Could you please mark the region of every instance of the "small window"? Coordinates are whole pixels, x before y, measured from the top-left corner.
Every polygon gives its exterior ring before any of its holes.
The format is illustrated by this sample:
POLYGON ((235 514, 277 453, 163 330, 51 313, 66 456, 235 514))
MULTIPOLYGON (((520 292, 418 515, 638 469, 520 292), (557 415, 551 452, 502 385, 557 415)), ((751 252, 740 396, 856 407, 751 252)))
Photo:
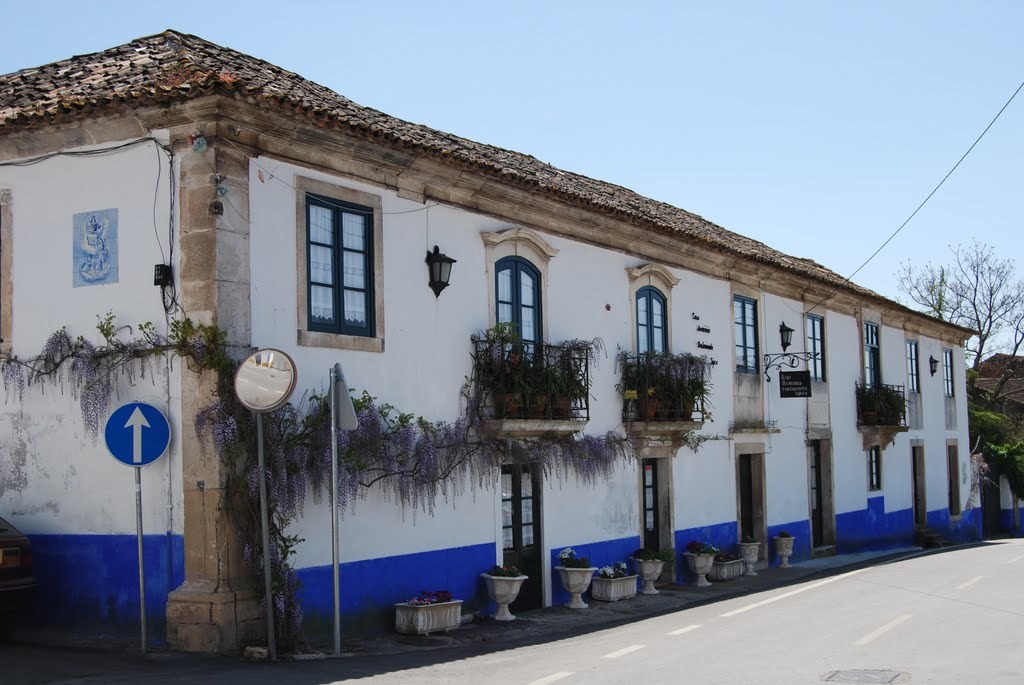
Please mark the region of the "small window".
POLYGON ((668 347, 666 298, 657 288, 646 286, 639 289, 636 296, 637 346, 638 354, 654 353, 659 354, 665 352, 668 347))
POLYGON ((877 446, 868 449, 868 490, 875 491, 881 490, 882 485, 881 466, 881 448, 877 446))
POLYGON ((812 356, 808 363, 811 379, 819 381, 825 381, 825 369, 824 334, 824 322, 823 317, 815 315, 807 315, 806 321, 807 350, 812 356))
POLYGON ((866 387, 871 388, 881 385, 880 353, 879 348, 878 325, 873 323, 864 323, 864 356, 865 372, 864 381, 866 387))
POLYGON ((756 302, 752 299, 736 295, 734 299, 734 313, 736 344, 736 371, 742 373, 758 373, 759 366, 757 357, 758 353, 756 311, 756 302))
POLYGON ((542 341, 541 318, 541 280, 539 271, 528 261, 520 257, 507 257, 496 261, 496 323, 514 323, 522 340, 528 348, 542 341))
POLYGON ((908 340, 906 343, 907 367, 908 391, 914 393, 920 393, 919 362, 918 345, 917 341, 912 341, 908 340))
POLYGON ((373 259, 373 208, 367 207, 315 195, 306 194, 307 248, 308 330, 359 336, 375 336, 375 321, 373 259))
POLYGON ((958 446, 950 443, 947 447, 948 499, 949 497, 949 515, 954 516, 961 514, 960 499, 960 488, 958 446))
POLYGON ((953 367, 953 353, 951 349, 943 349, 943 365, 944 387, 944 392, 946 397, 954 397, 953 367))

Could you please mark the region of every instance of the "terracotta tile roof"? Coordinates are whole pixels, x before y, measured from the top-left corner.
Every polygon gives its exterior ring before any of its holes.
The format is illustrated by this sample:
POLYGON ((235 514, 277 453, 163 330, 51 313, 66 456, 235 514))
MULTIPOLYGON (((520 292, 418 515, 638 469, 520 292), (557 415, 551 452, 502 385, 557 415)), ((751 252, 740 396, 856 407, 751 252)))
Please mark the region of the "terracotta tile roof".
POLYGON ((719 250, 752 259, 872 299, 880 300, 908 312, 913 311, 858 285, 846 282, 843 277, 811 260, 789 256, 762 243, 727 230, 693 213, 640 195, 624 187, 565 171, 525 154, 483 144, 393 117, 357 104, 327 88, 264 61, 181 32, 167 31, 103 51, 0 76, 0 134, 22 127, 50 123, 98 111, 158 103, 175 103, 213 93, 245 99, 260 106, 283 108, 323 126, 334 126, 438 158, 457 166, 487 173, 509 183, 554 196, 560 200, 623 218, 637 224, 686 237, 719 250))

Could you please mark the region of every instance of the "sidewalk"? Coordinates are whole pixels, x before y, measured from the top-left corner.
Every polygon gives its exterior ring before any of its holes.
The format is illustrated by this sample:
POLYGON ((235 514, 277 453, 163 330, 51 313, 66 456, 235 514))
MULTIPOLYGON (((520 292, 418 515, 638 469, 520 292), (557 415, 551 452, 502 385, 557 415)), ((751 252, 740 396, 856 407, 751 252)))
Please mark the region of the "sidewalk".
MULTIPOLYGON (((478 619, 451 632, 427 636, 405 636, 395 634, 371 640, 343 641, 343 656, 386 655, 471 645, 475 643, 498 641, 518 645, 545 642, 616 626, 693 607, 786 586, 814 578, 894 560, 921 551, 920 547, 903 547, 884 551, 843 554, 794 563, 791 568, 766 568, 753 577, 743 576, 734 581, 713 583, 711 587, 699 588, 692 585, 661 585, 658 595, 638 595, 632 599, 611 603, 587 600, 590 608, 583 610, 572 610, 559 606, 520 612, 514 612, 517 620, 510 622, 498 622, 488 618, 478 619)), ((317 644, 324 652, 323 656, 333 657, 329 649, 317 644)), ((317 654, 299 658, 318 658, 317 654)))

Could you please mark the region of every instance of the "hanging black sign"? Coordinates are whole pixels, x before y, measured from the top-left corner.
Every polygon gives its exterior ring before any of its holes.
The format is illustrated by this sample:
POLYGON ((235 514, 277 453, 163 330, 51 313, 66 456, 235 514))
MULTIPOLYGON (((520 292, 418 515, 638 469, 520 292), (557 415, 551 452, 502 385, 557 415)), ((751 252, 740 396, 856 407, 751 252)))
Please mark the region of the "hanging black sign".
POLYGON ((780 396, 783 398, 805 398, 811 396, 810 371, 779 371, 780 396))

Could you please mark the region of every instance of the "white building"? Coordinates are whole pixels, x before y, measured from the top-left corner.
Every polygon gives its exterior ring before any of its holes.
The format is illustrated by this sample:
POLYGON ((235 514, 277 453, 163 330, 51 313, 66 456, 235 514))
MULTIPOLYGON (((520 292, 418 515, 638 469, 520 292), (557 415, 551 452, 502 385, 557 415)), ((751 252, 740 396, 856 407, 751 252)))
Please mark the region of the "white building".
MULTIPOLYGON (((613 476, 589 487, 520 466, 438 501, 432 515, 399 506, 373 487, 340 521, 342 609, 346 624, 380 625, 393 604, 425 588, 443 588, 481 605, 480 571, 516 559, 532 578, 517 608, 565 601, 553 567, 558 550, 570 546, 599 565, 625 559, 642 544, 681 548, 694 538, 732 549, 744 534, 762 541, 765 561, 776 563, 769 539, 783 528, 796 536, 795 557, 912 543, 917 524, 963 540, 981 535, 971 482, 962 344, 971 332, 930 318, 853 284, 812 261, 788 256, 686 212, 609 184, 556 169, 535 159, 388 117, 257 59, 178 33, 168 32, 110 50, 0 77, 0 331, 3 353, 29 360, 60 327, 100 344, 96 319, 112 312, 122 323, 152 322, 164 335, 178 311, 167 305, 175 296, 191 319, 221 326, 235 345, 284 349, 298 364, 298 390, 323 390, 330 366, 340 360, 350 385, 427 419, 456 420, 465 409, 458 392, 472 369, 470 336, 506 319, 536 342, 600 338, 608 352, 590 372, 585 418, 509 420, 484 426, 524 440, 541 433, 635 435, 637 457, 617 462, 613 476), (616 350, 637 354, 645 347, 712 357, 711 392, 704 420, 625 421, 616 350), (796 329, 788 352, 818 352, 809 398, 780 398, 778 368, 765 372, 765 355, 781 353, 780 325, 796 329), (907 401, 887 417, 857 404, 857 387, 899 386, 907 401), (455 259, 450 284, 438 297, 428 286, 423 254, 435 245, 455 259), (155 264, 172 265, 174 288, 153 286, 155 264), (98 265, 96 245, 82 236, 92 219, 105 240, 98 265), (683 443, 686 433, 708 437, 695 450, 683 443)), ((133 475, 107 455, 102 438, 92 435, 70 385, 37 383, 20 392, 5 374, 7 401, 0 409, 0 512, 32 538, 40 585, 39 618, 87 631, 130 632, 137 617, 133 475)), ((167 457, 143 471, 148 601, 155 637, 189 649, 229 651, 260 629, 258 602, 242 568, 237 528, 227 511, 226 466, 195 437, 194 414, 212 400, 213 380, 178 361, 131 380, 119 376, 114 401, 145 400, 165 410, 175 433, 167 457)), ((295 559, 309 631, 325 626, 331 605, 330 520, 326 503, 309 500, 292 529, 303 538, 295 559)))

